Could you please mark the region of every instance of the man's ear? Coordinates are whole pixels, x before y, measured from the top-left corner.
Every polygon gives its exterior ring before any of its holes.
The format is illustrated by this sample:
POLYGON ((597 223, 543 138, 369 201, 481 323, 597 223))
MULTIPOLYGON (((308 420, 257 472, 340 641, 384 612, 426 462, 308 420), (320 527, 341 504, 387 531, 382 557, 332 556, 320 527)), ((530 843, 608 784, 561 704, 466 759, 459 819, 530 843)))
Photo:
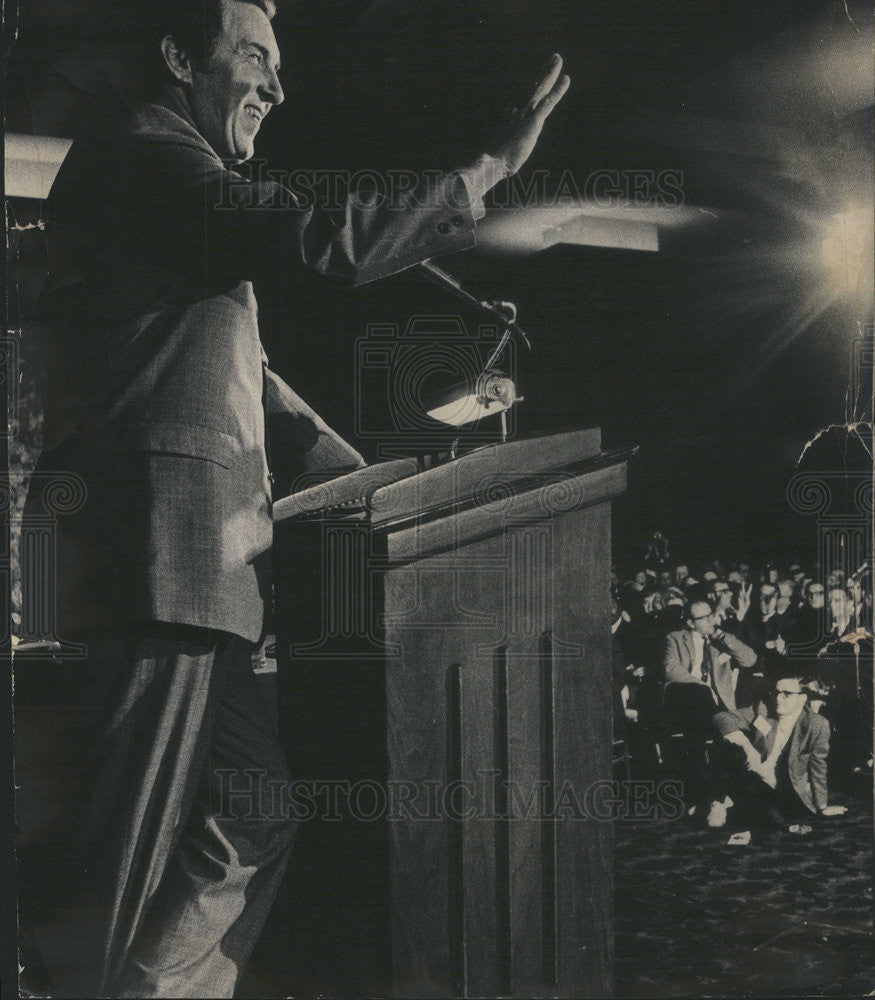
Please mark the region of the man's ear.
POLYGON ((191 85, 192 79, 192 73, 191 60, 188 52, 178 46, 174 38, 168 34, 161 41, 161 49, 164 60, 171 73, 178 82, 191 85))

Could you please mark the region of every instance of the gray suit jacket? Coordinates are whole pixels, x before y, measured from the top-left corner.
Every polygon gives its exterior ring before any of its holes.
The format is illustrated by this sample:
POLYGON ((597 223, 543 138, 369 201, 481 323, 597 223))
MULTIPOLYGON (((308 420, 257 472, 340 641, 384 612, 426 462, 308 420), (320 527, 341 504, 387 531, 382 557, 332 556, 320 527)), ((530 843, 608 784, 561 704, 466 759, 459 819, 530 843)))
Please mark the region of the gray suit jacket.
MULTIPOLYGON (((724 708, 732 710, 736 707, 733 671, 738 668, 751 668, 757 663, 756 653, 735 637, 725 632, 716 649, 713 643, 706 646, 703 655, 708 658, 714 688, 724 708), (730 658, 722 657, 721 653, 728 653, 730 658)), ((688 628, 667 634, 663 654, 663 662, 666 683, 703 683, 700 674, 693 674, 694 652, 692 633, 688 628)))
MULTIPOLYGON (((47 446, 39 471, 73 472, 84 481, 88 497, 80 511, 58 514, 60 633, 129 622, 166 621, 222 629, 256 641, 270 584, 271 494, 265 451, 264 404, 298 413, 306 429, 297 463, 301 469, 353 468, 363 462, 283 383, 266 370, 251 281, 305 267, 355 283, 373 280, 432 256, 473 245, 473 224, 465 184, 457 174, 429 180, 407 196, 406 206, 351 203, 330 211, 299 207, 292 193, 274 181, 249 181, 226 167, 180 110, 147 103, 131 113, 98 119, 73 145, 50 196, 50 277, 42 305, 42 322, 52 344, 56 378, 48 396, 47 446)), ((47 507, 35 490, 30 512, 47 507)))
MULTIPOLYGON (((799 798, 810 811, 817 812, 828 805, 827 767, 830 733, 829 721, 806 708, 798 716, 785 750, 789 775, 792 786, 799 798)), ((759 710, 750 708, 716 714, 712 721, 722 737, 736 731, 742 731, 765 760, 774 746, 778 719, 767 714, 761 705, 759 710)))

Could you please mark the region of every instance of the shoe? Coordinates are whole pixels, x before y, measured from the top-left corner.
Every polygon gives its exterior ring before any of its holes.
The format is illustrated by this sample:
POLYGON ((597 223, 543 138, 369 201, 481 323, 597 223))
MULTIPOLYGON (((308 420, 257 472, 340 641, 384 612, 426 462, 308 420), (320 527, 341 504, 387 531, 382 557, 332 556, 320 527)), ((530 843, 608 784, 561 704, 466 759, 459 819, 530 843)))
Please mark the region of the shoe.
POLYGON ((793 824, 788 827, 788 832, 800 836, 806 836, 812 833, 813 829, 810 825, 804 824, 793 824))

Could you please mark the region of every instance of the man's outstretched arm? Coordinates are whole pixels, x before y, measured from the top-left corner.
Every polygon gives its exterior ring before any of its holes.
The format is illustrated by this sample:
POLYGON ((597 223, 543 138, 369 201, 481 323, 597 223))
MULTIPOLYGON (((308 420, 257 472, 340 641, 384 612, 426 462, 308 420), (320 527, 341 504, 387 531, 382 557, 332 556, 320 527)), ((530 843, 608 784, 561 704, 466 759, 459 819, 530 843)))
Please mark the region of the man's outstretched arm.
MULTIPOLYGON (((281 276, 291 268, 304 267, 357 284, 384 277, 433 256, 474 246, 474 222, 483 196, 499 181, 518 171, 532 152, 546 120, 569 87, 568 77, 561 75, 562 59, 555 55, 546 74, 523 109, 515 111, 510 121, 473 164, 445 174, 433 173, 399 185, 352 192, 338 204, 320 202, 320 195, 303 202, 290 187, 274 179, 247 180, 240 172, 227 168, 198 134, 179 119, 179 128, 158 136, 142 128, 133 136, 139 172, 144 178, 140 232, 155 252, 171 253, 183 264, 203 265, 205 251, 211 274, 218 279, 252 280, 281 276)), ((172 111, 165 120, 173 123, 172 111)))

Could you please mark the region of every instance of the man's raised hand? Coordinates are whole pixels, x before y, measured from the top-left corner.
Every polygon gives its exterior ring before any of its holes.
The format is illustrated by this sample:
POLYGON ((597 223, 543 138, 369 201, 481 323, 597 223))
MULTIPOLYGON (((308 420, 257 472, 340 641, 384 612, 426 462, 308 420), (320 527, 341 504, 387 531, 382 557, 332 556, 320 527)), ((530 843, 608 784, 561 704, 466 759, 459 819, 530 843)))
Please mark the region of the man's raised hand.
POLYGON ((530 100, 524 107, 508 109, 507 123, 502 129, 488 152, 493 156, 502 161, 508 174, 515 174, 531 155, 547 118, 565 94, 570 84, 570 78, 562 73, 563 59, 557 54, 553 54, 544 78, 538 82, 530 100))

